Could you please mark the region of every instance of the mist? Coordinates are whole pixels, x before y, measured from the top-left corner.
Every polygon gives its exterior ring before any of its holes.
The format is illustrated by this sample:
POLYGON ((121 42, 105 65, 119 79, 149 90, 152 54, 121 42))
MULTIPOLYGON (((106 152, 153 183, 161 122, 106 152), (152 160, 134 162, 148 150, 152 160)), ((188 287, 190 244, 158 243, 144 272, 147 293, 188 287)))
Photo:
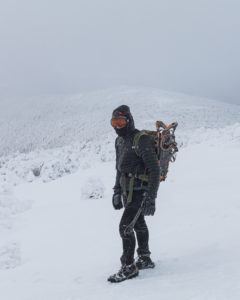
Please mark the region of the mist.
POLYGON ((197 1, 187 0, 124 0, 118 1, 110 0, 26 1, 9 0, 0 2, 0 99, 11 97, 27 97, 35 95, 75 93, 122 85, 128 86, 147 86, 195 95, 207 97, 240 104, 240 61, 239 57, 240 49, 240 2, 232 0, 201 0, 197 1))

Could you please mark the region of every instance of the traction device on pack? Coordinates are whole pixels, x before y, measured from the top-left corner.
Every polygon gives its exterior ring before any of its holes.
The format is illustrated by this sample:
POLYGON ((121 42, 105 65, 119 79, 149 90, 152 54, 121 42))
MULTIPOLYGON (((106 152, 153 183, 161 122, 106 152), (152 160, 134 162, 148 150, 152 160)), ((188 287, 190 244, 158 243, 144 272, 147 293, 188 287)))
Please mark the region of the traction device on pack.
POLYGON ((169 162, 175 162, 176 158, 176 152, 178 152, 178 149, 177 144, 175 140, 175 131, 178 125, 177 121, 167 126, 161 121, 156 121, 156 126, 157 130, 156 139, 157 154, 158 160, 160 167, 160 181, 164 181, 167 177, 168 168, 169 166, 169 162))

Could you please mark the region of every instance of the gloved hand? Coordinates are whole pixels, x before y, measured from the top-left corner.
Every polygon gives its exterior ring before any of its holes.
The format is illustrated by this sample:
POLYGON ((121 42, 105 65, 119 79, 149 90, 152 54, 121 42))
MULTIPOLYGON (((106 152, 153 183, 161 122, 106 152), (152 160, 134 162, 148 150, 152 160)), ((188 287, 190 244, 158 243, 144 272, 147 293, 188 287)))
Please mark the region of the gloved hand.
POLYGON ((112 198, 112 202, 113 206, 116 210, 123 208, 122 200, 121 198, 121 194, 114 194, 112 198))
POLYGON ((152 215, 154 215, 155 211, 155 198, 150 197, 146 191, 143 196, 143 206, 142 211, 143 215, 147 216, 152 215))

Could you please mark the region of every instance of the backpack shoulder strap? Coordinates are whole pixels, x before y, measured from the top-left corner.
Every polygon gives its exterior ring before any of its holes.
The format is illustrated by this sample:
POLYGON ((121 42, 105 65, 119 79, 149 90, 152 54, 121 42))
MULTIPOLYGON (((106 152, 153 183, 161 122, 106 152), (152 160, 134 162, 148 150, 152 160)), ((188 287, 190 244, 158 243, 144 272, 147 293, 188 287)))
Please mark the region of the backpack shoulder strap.
POLYGON ((138 132, 137 132, 135 136, 134 135, 133 145, 132 147, 135 151, 137 156, 139 156, 138 147, 139 149, 139 143, 140 137, 144 135, 148 135, 146 131, 147 130, 142 130, 138 132))

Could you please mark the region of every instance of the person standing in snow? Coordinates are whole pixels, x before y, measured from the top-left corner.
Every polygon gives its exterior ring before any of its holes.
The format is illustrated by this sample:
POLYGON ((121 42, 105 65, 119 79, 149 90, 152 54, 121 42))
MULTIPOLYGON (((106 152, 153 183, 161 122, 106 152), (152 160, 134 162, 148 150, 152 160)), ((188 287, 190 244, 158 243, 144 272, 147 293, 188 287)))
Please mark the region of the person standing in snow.
POLYGON ((155 211, 155 201, 160 181, 160 170, 153 142, 149 136, 144 134, 140 136, 138 144, 138 156, 133 146, 134 138, 139 131, 135 128, 133 118, 128 105, 121 105, 113 111, 112 115, 111 124, 115 130, 118 136, 115 141, 116 155, 116 181, 113 189, 114 191, 112 202, 114 209, 120 209, 124 207, 124 211, 120 223, 119 229, 122 240, 123 248, 123 253, 121 257, 121 269, 116 273, 109 277, 107 281, 114 282, 118 282, 138 276, 140 269, 153 268, 155 266, 150 257, 149 242, 149 233, 144 216, 153 215, 155 211), (136 234, 138 245, 137 253, 138 257, 135 262, 134 256, 136 240, 134 232, 127 233, 125 229, 132 221, 142 205, 142 212, 134 226, 134 230, 136 234), (148 176, 148 182, 139 179, 143 174, 148 176))

